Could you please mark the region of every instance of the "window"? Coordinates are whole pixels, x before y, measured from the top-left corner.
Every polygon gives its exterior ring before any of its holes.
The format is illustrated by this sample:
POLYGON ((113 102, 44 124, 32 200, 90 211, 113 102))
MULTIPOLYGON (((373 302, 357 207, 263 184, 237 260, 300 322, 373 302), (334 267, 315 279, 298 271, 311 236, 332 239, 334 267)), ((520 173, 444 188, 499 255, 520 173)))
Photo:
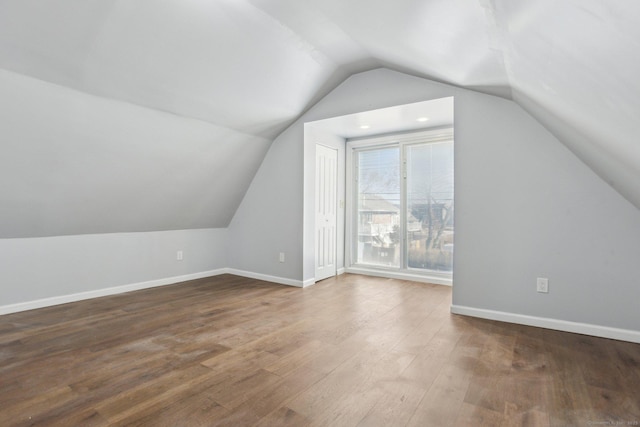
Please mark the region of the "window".
POLYGON ((350 141, 348 145, 352 164, 350 189, 351 199, 350 219, 351 225, 350 242, 351 266, 372 269, 395 270, 427 275, 451 276, 453 265, 454 208, 453 201, 453 139, 451 130, 440 130, 399 136, 350 141))
POLYGON ((357 228, 357 263, 364 264, 399 267, 398 232, 400 225, 400 184, 399 163, 400 159, 398 147, 392 147, 357 151, 357 158, 357 228))

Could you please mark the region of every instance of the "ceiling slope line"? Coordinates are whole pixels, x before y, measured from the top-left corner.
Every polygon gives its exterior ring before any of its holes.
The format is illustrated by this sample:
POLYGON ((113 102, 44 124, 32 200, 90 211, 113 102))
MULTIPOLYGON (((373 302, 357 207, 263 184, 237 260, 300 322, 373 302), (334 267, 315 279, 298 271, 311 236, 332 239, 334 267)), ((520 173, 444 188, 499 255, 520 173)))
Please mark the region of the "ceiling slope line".
POLYGON ((56 87, 94 98, 116 103, 117 104, 133 106, 138 108, 170 115, 182 119, 202 123, 224 129, 253 138, 261 139, 265 141, 270 141, 274 138, 267 138, 262 135, 249 133, 245 131, 227 126, 211 121, 199 118, 184 115, 171 111, 128 101, 113 97, 93 93, 93 92, 81 90, 65 85, 46 80, 26 74, 17 72, 6 68, 0 67, 1 71, 56 87))

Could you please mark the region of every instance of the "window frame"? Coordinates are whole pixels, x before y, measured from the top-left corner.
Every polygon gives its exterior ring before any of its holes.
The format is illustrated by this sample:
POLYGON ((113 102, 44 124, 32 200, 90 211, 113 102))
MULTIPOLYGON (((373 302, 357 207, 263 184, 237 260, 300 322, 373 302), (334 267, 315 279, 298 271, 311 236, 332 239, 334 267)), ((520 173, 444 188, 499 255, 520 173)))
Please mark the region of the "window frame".
MULTIPOLYGON (((453 273, 432 271, 409 268, 407 263, 406 224, 407 219, 406 200, 407 183, 406 174, 406 147, 410 145, 451 141, 455 145, 453 127, 447 126, 440 128, 434 128, 426 130, 377 136, 347 139, 346 150, 346 212, 345 225, 345 271, 353 273, 376 275, 384 277, 401 278, 442 284, 451 285, 453 273), (357 263, 357 226, 354 221, 358 220, 357 210, 358 202, 357 184, 356 179, 358 175, 357 153, 364 151, 385 148, 388 147, 399 147, 401 175, 400 189, 402 201, 400 211, 400 232, 403 236, 400 254, 400 268, 357 263)), ((454 199, 455 197, 455 181, 454 183, 454 199)))

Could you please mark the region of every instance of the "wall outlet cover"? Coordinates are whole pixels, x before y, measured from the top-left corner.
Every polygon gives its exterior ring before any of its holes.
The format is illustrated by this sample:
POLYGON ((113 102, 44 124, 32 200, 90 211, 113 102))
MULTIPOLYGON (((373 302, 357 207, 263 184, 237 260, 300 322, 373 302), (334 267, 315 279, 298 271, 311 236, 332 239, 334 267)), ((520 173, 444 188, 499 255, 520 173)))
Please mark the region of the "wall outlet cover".
POLYGON ((537 292, 542 293, 548 293, 548 278, 537 278, 537 292))

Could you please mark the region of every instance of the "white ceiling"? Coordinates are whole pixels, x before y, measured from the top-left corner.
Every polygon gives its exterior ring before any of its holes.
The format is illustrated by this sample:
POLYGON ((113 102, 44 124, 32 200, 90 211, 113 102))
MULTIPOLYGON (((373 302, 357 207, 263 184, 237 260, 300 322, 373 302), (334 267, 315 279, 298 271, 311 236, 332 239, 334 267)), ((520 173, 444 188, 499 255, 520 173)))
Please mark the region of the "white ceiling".
POLYGON ((415 131, 429 128, 452 127, 454 122, 454 101, 453 97, 437 99, 360 112, 306 123, 305 126, 322 130, 345 139, 384 135, 398 132, 415 131))
MULTIPOLYGON (((231 133, 248 143, 253 157, 264 154, 263 143, 251 145, 250 140, 271 140, 314 103, 352 73, 383 66, 407 73, 510 98, 521 105, 632 203, 640 208, 640 78, 640 2, 630 0, 137 0, 0 0, 0 68, 5 70, 0 89, 6 95, 19 79, 31 95, 39 80, 74 90, 59 99, 74 99, 80 110, 99 108, 95 97, 117 101, 110 106, 127 112, 126 103, 174 115, 186 126, 201 126, 198 121, 211 125, 211 144, 231 133)), ((215 222, 203 220, 209 211, 190 221, 204 227, 228 223, 247 186, 239 185, 227 195, 231 203, 215 222)), ((53 122, 73 121, 73 107, 50 112, 53 122)), ((177 215, 148 227, 191 227, 177 215)), ((44 225, 44 234, 98 231, 115 227, 90 227, 80 230, 58 230, 44 225)), ((126 147, 127 139, 122 134, 102 143, 126 147)), ((249 182, 257 166, 248 166, 239 182, 249 182)), ((33 170, 23 182, 40 182, 33 170)), ((23 107, 27 112, 40 101, 34 99, 23 107)), ((4 96, 4 109, 10 109, 13 100, 4 96)), ((43 136, 35 139, 44 146, 52 142, 43 136)), ((91 135, 93 125, 84 123, 86 135, 91 135)), ((153 135, 142 136, 151 147, 153 135)), ((160 128, 161 118, 150 120, 160 128)), ((118 194, 118 188, 111 188, 109 194, 118 194)))

